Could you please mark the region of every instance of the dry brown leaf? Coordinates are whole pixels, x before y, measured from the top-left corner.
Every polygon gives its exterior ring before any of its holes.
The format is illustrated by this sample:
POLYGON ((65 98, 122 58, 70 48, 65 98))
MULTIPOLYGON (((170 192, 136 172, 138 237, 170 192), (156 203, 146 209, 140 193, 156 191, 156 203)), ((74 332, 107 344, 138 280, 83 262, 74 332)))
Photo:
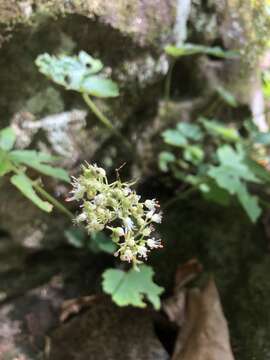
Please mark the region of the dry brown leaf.
POLYGON ((163 309, 167 315, 171 322, 176 323, 179 327, 182 326, 185 320, 186 312, 186 290, 184 286, 195 278, 202 270, 202 266, 197 259, 192 259, 184 264, 179 266, 176 271, 175 278, 174 295, 168 299, 163 302, 163 309))
POLYGON ((60 322, 64 322, 72 315, 77 314, 84 308, 91 305, 95 299, 96 301, 97 295, 93 295, 91 296, 85 296, 73 299, 70 299, 63 302, 60 317, 60 322))
POLYGON ((223 313, 217 289, 214 280, 210 279, 206 287, 200 292, 198 289, 194 289, 188 292, 187 297, 187 310, 185 322, 183 328, 180 332, 176 341, 175 349, 172 360, 232 360, 234 359, 230 345, 229 334, 226 320, 223 313))
POLYGON ((175 293, 185 286, 185 285, 191 281, 201 273, 203 269, 202 265, 199 262, 196 258, 192 258, 192 259, 181 265, 177 268, 175 276, 175 286, 174 293, 175 293))

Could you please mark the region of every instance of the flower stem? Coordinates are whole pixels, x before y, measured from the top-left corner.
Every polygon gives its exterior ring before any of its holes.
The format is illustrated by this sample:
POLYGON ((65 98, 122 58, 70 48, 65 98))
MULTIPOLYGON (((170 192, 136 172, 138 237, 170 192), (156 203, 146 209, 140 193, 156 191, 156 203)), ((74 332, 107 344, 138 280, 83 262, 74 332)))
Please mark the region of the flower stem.
POLYGON ((92 100, 88 94, 84 93, 82 95, 84 100, 89 107, 93 112, 106 127, 113 131, 116 131, 109 119, 101 112, 92 100))
POLYGON ((56 208, 61 212, 67 216, 70 220, 72 220, 74 219, 74 215, 62 204, 52 196, 38 184, 34 181, 32 181, 32 184, 36 191, 38 192, 47 200, 56 208))
POLYGON ((123 141, 128 148, 131 148, 131 145, 113 125, 109 119, 102 113, 92 100, 88 94, 84 93, 83 92, 82 96, 85 102, 88 106, 102 123, 110 130, 123 140, 123 141))
POLYGON ((168 102, 170 99, 171 86, 172 76, 172 72, 175 64, 175 60, 171 58, 168 71, 165 81, 165 89, 164 93, 165 101, 168 105, 168 102))

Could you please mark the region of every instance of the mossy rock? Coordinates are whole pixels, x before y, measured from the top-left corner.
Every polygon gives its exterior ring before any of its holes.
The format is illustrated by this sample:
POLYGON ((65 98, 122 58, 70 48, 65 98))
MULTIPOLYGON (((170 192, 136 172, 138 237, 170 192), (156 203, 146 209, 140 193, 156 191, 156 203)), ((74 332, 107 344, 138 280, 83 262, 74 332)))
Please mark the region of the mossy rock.
POLYGON ((156 280, 163 286, 171 287, 174 278, 174 274, 177 266, 194 257, 201 261, 205 271, 199 281, 203 282, 210 273, 214 275, 227 319, 229 323, 232 345, 237 360, 270 359, 270 341, 269 335, 270 329, 270 284, 269 286, 270 257, 267 240, 260 224, 252 225, 241 209, 236 206, 228 208, 219 207, 212 204, 203 202, 199 199, 193 198, 175 205, 164 216, 164 221, 160 229, 165 247, 160 253, 153 256, 153 262, 156 269, 156 280))

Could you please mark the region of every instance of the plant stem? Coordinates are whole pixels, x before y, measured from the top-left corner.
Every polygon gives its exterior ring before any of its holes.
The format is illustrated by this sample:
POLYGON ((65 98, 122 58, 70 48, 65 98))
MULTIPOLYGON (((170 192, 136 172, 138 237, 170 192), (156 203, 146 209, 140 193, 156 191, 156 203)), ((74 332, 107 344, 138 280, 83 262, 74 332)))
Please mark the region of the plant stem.
MULTIPOLYGON (((34 181, 29 178, 34 189, 38 192, 47 200, 52 204, 61 212, 67 216, 70 220, 73 220, 74 219, 74 215, 62 204, 52 196, 37 183, 37 181, 34 181)), ((12 168, 15 173, 19 175, 24 174, 24 171, 23 171, 19 169, 13 164, 13 166, 12 168)))
POLYGON ((70 220, 72 220, 74 219, 74 215, 62 204, 52 196, 45 190, 39 185, 34 181, 32 181, 32 184, 36 191, 38 192, 56 208, 61 212, 67 216, 70 220))
POLYGON ((103 124, 114 133, 119 137, 120 137, 127 147, 131 148, 131 145, 113 125, 109 119, 102 113, 92 100, 88 94, 84 93, 83 92, 82 96, 85 102, 92 111, 103 124))
POLYGON ((167 104, 170 98, 171 85, 172 75, 173 68, 175 64, 175 59, 171 59, 169 66, 168 72, 165 81, 165 89, 164 93, 165 101, 167 104))
POLYGON ((109 119, 101 112, 92 100, 88 94, 84 93, 82 95, 84 100, 89 107, 93 112, 106 127, 113 131, 116 131, 109 119))
POLYGON ((191 194, 197 191, 197 185, 196 187, 192 187, 185 191, 177 195, 173 198, 167 202, 165 204, 162 208, 163 210, 168 209, 171 205, 180 200, 182 200, 186 198, 191 194))

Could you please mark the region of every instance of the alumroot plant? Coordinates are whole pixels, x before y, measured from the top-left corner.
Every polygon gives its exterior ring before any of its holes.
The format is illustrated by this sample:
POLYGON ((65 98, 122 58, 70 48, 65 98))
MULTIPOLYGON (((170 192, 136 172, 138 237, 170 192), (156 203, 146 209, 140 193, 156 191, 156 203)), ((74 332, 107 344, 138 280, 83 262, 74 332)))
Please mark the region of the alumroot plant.
POLYGON ((88 165, 82 166, 82 174, 77 178, 73 178, 71 196, 68 200, 70 201, 75 200, 81 202, 81 213, 74 219, 77 224, 85 224, 86 228, 89 233, 102 231, 107 228, 110 232, 112 241, 119 247, 114 255, 119 256, 122 261, 131 262, 135 267, 143 261, 147 259, 148 253, 153 249, 162 247, 161 240, 153 237, 154 228, 153 223, 161 223, 162 217, 158 202, 154 199, 142 202, 141 199, 131 187, 134 183, 123 182, 119 179, 109 184, 105 170, 97 165, 88 165))

